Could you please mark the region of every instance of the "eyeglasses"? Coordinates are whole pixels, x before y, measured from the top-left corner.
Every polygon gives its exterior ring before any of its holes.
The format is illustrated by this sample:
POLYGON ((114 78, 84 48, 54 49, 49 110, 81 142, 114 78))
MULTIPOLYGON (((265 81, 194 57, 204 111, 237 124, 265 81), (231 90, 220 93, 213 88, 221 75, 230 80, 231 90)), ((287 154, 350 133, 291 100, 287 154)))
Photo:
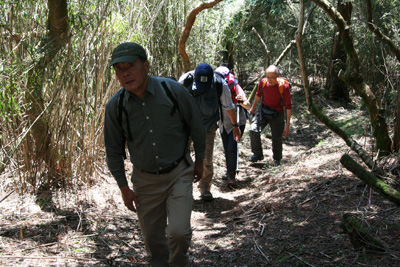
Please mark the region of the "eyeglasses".
POLYGON ((275 76, 266 76, 267 79, 273 79, 277 78, 276 74, 275 76))

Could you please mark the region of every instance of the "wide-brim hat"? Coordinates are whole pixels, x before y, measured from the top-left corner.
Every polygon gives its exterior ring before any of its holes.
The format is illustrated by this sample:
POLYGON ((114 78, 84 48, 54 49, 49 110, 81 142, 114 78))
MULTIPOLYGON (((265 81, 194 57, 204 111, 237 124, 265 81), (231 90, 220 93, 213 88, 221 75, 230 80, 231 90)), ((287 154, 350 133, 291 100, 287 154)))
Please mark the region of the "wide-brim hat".
POLYGON ((209 64, 205 63, 201 63, 196 67, 195 72, 195 78, 196 86, 197 90, 204 91, 211 89, 213 80, 213 70, 211 66, 209 64))
POLYGON ((111 66, 112 66, 117 63, 124 62, 134 62, 140 57, 144 59, 147 59, 147 55, 145 49, 140 45, 136 43, 132 42, 126 42, 117 46, 113 51, 111 59, 111 66))

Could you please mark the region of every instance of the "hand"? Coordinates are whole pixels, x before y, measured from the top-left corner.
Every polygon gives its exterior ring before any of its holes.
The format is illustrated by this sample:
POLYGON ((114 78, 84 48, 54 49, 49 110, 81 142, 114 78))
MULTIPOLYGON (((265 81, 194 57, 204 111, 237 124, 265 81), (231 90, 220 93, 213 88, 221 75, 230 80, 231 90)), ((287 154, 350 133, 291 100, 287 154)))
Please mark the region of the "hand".
POLYGON ((203 161, 197 161, 196 159, 194 167, 194 183, 198 182, 202 177, 203 175, 203 161))
POLYGON ((140 205, 139 204, 136 194, 130 189, 128 185, 127 186, 121 187, 120 188, 123 200, 126 207, 130 210, 134 212, 138 211, 137 210, 136 208, 140 205))
POLYGON ((255 108, 256 107, 252 106, 249 111, 253 116, 255 113, 255 108))
POLYGON ((241 132, 239 128, 240 127, 234 127, 233 129, 233 133, 234 139, 236 142, 240 142, 239 141, 241 137, 241 132))
POLYGON ((287 123, 284 129, 284 133, 283 131, 284 138, 287 138, 289 136, 290 132, 290 125, 288 124, 287 123))
POLYGON ((238 103, 243 103, 244 101, 243 96, 242 95, 238 95, 237 94, 236 99, 238 103))

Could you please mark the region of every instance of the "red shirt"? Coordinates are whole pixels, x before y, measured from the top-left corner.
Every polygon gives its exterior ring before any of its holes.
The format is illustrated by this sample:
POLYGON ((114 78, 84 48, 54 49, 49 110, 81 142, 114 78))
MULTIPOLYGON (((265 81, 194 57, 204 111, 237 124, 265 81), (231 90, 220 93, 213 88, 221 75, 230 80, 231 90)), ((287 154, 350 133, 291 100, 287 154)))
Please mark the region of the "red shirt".
MULTIPOLYGON (((266 81, 264 88, 263 86, 264 82, 267 78, 262 78, 259 82, 256 95, 259 97, 262 97, 262 104, 275 109, 276 110, 280 112, 283 111, 283 107, 281 105, 281 96, 279 90, 279 82, 274 86, 270 85, 268 81, 266 81), (262 94, 261 92, 260 90, 262 90, 262 94)), ((285 83, 284 88, 284 101, 283 105, 286 109, 291 110, 292 108, 292 102, 289 84, 285 83)))

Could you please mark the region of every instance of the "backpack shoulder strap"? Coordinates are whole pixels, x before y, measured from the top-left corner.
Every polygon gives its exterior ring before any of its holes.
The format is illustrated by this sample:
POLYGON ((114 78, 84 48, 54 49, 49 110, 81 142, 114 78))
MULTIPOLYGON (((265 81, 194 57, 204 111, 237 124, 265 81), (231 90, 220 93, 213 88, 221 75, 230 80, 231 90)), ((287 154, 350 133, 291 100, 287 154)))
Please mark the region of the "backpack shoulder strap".
POLYGON ((125 88, 121 89, 118 98, 118 109, 117 120, 121 128, 122 128, 122 119, 123 113, 125 114, 127 123, 127 138, 126 138, 124 133, 122 131, 121 139, 123 144, 122 150, 123 158, 126 159, 127 159, 125 148, 126 139, 127 139, 130 141, 133 139, 132 136, 130 129, 129 121, 128 117, 128 113, 124 105, 125 89, 123 89, 125 88))
POLYGON ((183 86, 187 88, 189 88, 189 86, 191 87, 194 81, 194 77, 190 72, 185 78, 183 82, 183 86))
MULTIPOLYGON (((187 134, 187 140, 189 140, 190 130, 189 126, 188 125, 185 120, 180 111, 178 102, 167 85, 168 84, 164 81, 161 82, 161 83, 168 97, 172 102, 173 103, 173 107, 170 114, 172 116, 175 112, 177 110, 183 123, 184 129, 187 134)), ((186 154, 188 149, 188 145, 186 145, 184 151, 184 155, 186 154)), ((187 144, 189 143, 187 142, 186 142, 187 144)))
MULTIPOLYGON (((287 81, 285 79, 281 78, 277 78, 279 86, 279 91, 281 95, 283 95, 284 87, 284 86, 287 81)), ((267 83, 267 79, 265 78, 263 78, 262 83, 262 87, 265 87, 266 83, 267 83)))
MULTIPOLYGON (((277 78, 277 79, 279 86, 279 92, 281 96, 281 106, 283 106, 284 100, 284 86, 286 82, 289 83, 283 78, 277 78)), ((263 78, 262 83, 262 88, 264 88, 267 82, 267 79, 265 78, 263 78)), ((261 90, 261 95, 263 94, 263 90, 261 90)))
POLYGON ((225 80, 225 78, 222 74, 218 72, 213 72, 218 75, 223 79, 225 80))
POLYGON ((266 86, 267 80, 265 77, 263 78, 262 79, 262 88, 264 88, 266 86))
POLYGON ((235 80, 229 84, 228 85, 233 97, 237 95, 236 89, 236 85, 238 85, 239 84, 237 79, 233 79, 235 80))
POLYGON ((280 78, 278 78, 279 87, 279 91, 282 96, 284 92, 284 90, 285 80, 280 78))
POLYGON ((177 109, 180 114, 179 106, 178 103, 176 99, 171 92, 171 91, 168 87, 165 81, 162 81, 161 83, 168 97, 169 97, 173 104, 173 107, 170 114, 172 116, 175 112, 177 109))
POLYGON ((120 94, 118 104, 118 111, 119 113, 117 119, 122 129, 122 114, 124 114, 126 118, 127 128, 127 137, 128 141, 134 140, 133 139, 132 134, 130 130, 130 126, 129 122, 128 113, 126 108, 124 104, 125 104, 124 98, 125 96, 125 89, 123 89, 120 94))
POLYGON ((267 80, 265 77, 261 79, 262 83, 262 86, 260 92, 262 98, 263 96, 263 88, 266 86, 267 80))
POLYGON ((216 88, 218 97, 219 113, 220 113, 219 115, 222 122, 223 122, 223 118, 222 105, 220 98, 221 98, 222 92, 223 88, 222 90, 223 85, 222 82, 217 81, 215 82, 216 84, 216 88))
POLYGON ((279 86, 279 90, 281 97, 281 105, 283 108, 284 100, 284 87, 286 83, 290 85, 290 84, 286 79, 282 78, 278 78, 279 86))
POLYGON ((179 114, 184 125, 184 127, 187 133, 189 134, 189 128, 183 116, 181 111, 180 111, 178 102, 176 98, 172 92, 171 93, 171 89, 170 89, 165 81, 162 81, 161 83, 168 97, 171 101, 173 103, 173 107, 170 114, 171 116, 176 112, 174 111, 178 111, 179 114))
POLYGON ((237 79, 233 79, 235 80, 229 84, 227 81, 229 89, 232 90, 232 88, 233 88, 238 84, 238 80, 237 79))
POLYGON ((219 99, 221 97, 222 93, 222 82, 216 81, 216 87, 219 99))
POLYGON ((125 90, 123 87, 123 90, 122 88, 118 97, 118 114, 117 119, 119 124, 122 125, 122 118, 123 108, 124 108, 123 106, 125 94, 125 90))

